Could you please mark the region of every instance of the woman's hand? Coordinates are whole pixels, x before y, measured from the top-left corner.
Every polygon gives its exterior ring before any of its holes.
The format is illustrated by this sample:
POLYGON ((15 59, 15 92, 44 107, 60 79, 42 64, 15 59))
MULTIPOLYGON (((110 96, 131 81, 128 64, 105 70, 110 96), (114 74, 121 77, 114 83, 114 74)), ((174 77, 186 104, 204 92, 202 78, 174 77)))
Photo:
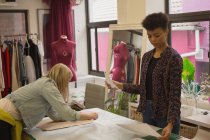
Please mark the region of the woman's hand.
POLYGON ((113 89, 113 86, 115 90, 122 89, 123 88, 123 84, 119 82, 112 80, 112 83, 111 83, 107 81, 105 81, 106 86, 110 89, 113 89), (110 84, 114 84, 114 86, 112 85, 110 84))
POLYGON ((98 118, 98 114, 96 112, 86 111, 81 111, 80 114, 80 120, 96 120, 98 118))
POLYGON ((159 140, 169 140, 171 132, 173 127, 172 123, 168 123, 168 125, 163 129, 162 133, 162 137, 159 138, 159 140))

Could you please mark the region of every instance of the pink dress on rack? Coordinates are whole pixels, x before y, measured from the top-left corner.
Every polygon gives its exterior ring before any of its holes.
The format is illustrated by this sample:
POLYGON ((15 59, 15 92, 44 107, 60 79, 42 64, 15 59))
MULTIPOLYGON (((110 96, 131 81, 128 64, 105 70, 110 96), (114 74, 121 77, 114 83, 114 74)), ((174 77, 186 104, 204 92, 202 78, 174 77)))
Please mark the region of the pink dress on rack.
POLYGON ((111 68, 112 80, 114 80, 120 82, 126 82, 126 78, 125 65, 127 64, 129 56, 129 52, 127 48, 125 43, 121 43, 117 45, 114 48, 114 65, 112 69, 111 68))
POLYGON ((71 80, 72 81, 76 81, 77 77, 76 79, 76 72, 75 74, 76 69, 73 64, 75 64, 75 58, 74 60, 75 54, 75 49, 76 45, 75 42, 69 40, 66 38, 62 37, 57 41, 53 42, 51 45, 51 66, 52 66, 58 63, 62 63, 69 67, 73 74, 73 76, 71 80))

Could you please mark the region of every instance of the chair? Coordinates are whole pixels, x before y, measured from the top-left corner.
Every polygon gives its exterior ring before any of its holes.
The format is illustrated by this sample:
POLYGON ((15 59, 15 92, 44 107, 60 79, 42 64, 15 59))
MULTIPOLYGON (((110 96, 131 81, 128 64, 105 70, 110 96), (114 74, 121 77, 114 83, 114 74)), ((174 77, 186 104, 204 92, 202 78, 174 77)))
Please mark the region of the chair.
POLYGON ((96 108, 105 109, 105 103, 104 105, 105 99, 105 86, 97 84, 91 83, 86 83, 85 94, 85 106, 87 109, 90 108, 96 108))

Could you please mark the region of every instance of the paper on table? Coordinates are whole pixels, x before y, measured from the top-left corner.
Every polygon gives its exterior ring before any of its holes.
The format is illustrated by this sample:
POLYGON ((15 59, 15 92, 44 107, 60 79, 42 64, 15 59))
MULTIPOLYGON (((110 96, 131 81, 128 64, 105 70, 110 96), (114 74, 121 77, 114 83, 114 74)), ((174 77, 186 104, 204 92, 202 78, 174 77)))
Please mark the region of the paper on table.
POLYGON ((144 140, 146 139, 138 138, 133 138, 130 140, 144 140))
POLYGON ((147 124, 145 123, 140 123, 136 124, 137 123, 133 124, 117 124, 120 126, 131 131, 138 132, 136 133, 142 136, 148 136, 148 135, 156 137, 160 137, 162 136, 158 133, 147 124))
POLYGON ((37 127, 45 131, 55 130, 56 129, 60 129, 73 126, 88 124, 93 122, 93 120, 86 120, 78 121, 74 121, 70 122, 72 121, 59 122, 55 122, 49 118, 47 118, 49 117, 45 118, 35 127, 37 127))
POLYGON ((107 72, 104 72, 106 80, 105 78, 105 80, 108 85, 110 85, 111 89, 119 89, 113 82, 106 73, 107 72))

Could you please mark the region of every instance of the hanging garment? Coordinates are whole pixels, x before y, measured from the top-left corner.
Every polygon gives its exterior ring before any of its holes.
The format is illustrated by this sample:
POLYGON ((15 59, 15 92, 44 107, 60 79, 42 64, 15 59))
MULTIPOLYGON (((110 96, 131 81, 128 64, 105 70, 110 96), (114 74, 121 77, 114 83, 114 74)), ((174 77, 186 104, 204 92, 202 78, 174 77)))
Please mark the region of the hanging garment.
POLYGON ((127 68, 127 83, 132 83, 134 78, 134 53, 135 52, 131 51, 129 56, 127 68))
POLYGON ((20 74, 19 72, 19 78, 21 86, 25 85, 25 84, 27 80, 25 68, 25 66, 23 62, 24 53, 23 55, 24 51, 23 46, 21 41, 19 40, 17 44, 17 48, 19 59, 19 70, 20 74))
POLYGON ((11 68, 12 72, 12 85, 11 90, 13 91, 17 90, 20 86, 19 75, 19 66, 18 53, 16 43, 13 44, 13 48, 12 63, 12 70, 11 68))
MULTIPOLYGON (((9 85, 6 83, 8 82, 7 75, 6 67, 2 67, 2 71, 4 80, 4 88, 2 92, 1 90, 1 94, 3 98, 4 97, 9 93, 9 85)), ((5 66, 5 58, 3 56, 3 52, 1 52, 2 66, 5 66)))
POLYGON ((139 85, 138 84, 140 83, 139 79, 141 78, 139 78, 140 72, 140 58, 137 54, 136 57, 136 62, 135 75, 135 84, 139 85))
POLYGON ((41 62, 39 50, 37 45, 30 39, 29 38, 28 43, 25 44, 24 53, 25 56, 30 55, 33 61, 35 67, 36 79, 40 78, 42 76, 41 67, 41 62))
POLYGON ((2 49, 0 46, 0 100, 2 98, 1 91, 3 91, 5 87, 4 79, 3 75, 2 62, 2 56, 1 58, 2 54, 2 49))
POLYGON ((30 83, 36 80, 36 73, 34 63, 31 57, 32 56, 27 55, 29 56, 25 56, 24 61, 26 72, 26 74, 28 81, 27 83, 30 83))
POLYGON ((41 63, 40 61, 41 65, 41 69, 42 75, 46 75, 44 74, 44 70, 43 67, 44 69, 43 63, 44 65, 44 54, 45 56, 43 44, 41 40, 39 40, 38 39, 37 44, 39 51, 40 57, 41 63))

